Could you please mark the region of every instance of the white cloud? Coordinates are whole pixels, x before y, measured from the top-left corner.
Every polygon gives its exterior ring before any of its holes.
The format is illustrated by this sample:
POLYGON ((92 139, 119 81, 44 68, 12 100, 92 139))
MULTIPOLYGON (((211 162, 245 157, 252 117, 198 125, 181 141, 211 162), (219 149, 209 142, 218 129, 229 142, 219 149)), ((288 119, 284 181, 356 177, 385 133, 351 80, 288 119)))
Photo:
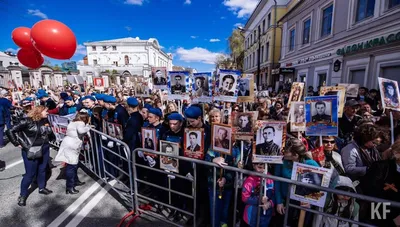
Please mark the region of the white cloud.
POLYGON ((223 4, 228 7, 228 9, 234 13, 238 18, 242 18, 248 16, 253 12, 260 0, 224 0, 223 4))
POLYGON ((87 54, 86 49, 86 47, 80 44, 77 46, 77 48, 75 54, 76 55, 85 55, 87 54))
POLYGON ((77 63, 77 65, 84 65, 84 61, 82 60, 78 60, 77 63))
POLYGON ((160 49, 165 49, 165 47, 160 45, 159 44, 160 49))
POLYGON ((192 36, 194 35, 190 36, 193 40, 194 39, 198 38, 198 36, 192 36))
POLYGON ((222 17, 224 16, 220 17, 220 19, 226 19, 226 17, 222 17))
POLYGON ((191 0, 185 0, 184 4, 189 5, 191 4, 191 0))
POLYGON ((195 47, 191 49, 185 49, 181 47, 179 47, 176 52, 176 53, 180 60, 187 62, 199 62, 207 64, 215 64, 216 58, 220 53, 212 52, 206 49, 199 47, 195 47))
POLYGON ((234 24, 235 29, 236 28, 240 27, 244 27, 245 26, 241 23, 238 23, 234 24))
POLYGON ((135 5, 143 5, 144 0, 125 0, 124 4, 135 5))
POLYGON ((30 15, 37 16, 43 19, 48 19, 47 15, 42 12, 41 11, 37 9, 33 10, 34 9, 28 9, 28 14, 30 15))
POLYGON ((210 39, 209 42, 220 42, 220 39, 210 39))
POLYGON ((129 26, 126 26, 124 27, 128 32, 132 30, 133 29, 129 26))
POLYGON ((10 52, 16 54, 17 53, 19 49, 8 48, 4 51, 6 52, 10 52))

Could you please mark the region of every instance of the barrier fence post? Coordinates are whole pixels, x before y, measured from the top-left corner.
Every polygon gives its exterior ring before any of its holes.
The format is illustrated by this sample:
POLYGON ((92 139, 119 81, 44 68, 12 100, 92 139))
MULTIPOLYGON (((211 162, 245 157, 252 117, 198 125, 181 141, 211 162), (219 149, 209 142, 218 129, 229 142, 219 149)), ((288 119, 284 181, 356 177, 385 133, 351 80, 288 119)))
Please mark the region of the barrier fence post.
POLYGON ((132 157, 131 157, 133 161, 132 164, 133 173, 134 191, 134 196, 133 201, 134 199, 135 212, 137 213, 139 211, 138 198, 138 185, 136 179, 137 181, 137 176, 136 159, 136 152, 132 152, 132 157))
POLYGON ((212 213, 213 211, 212 216, 212 227, 215 227, 215 215, 216 199, 216 192, 215 194, 216 190, 216 168, 214 165, 213 170, 213 189, 212 194, 213 196, 212 213))
POLYGON ((196 216, 197 210, 197 164, 195 163, 193 163, 194 169, 194 176, 192 184, 193 188, 192 187, 193 199, 193 225, 194 227, 197 226, 197 220, 196 216))
POLYGON ((287 225, 289 212, 290 196, 291 190, 292 185, 289 182, 288 187, 288 191, 285 203, 285 212, 284 216, 285 214, 284 221, 284 227, 288 226, 287 225))
POLYGON ((238 172, 235 172, 235 180, 234 184, 235 194, 234 200, 233 219, 233 225, 236 225, 236 217, 237 219, 236 214, 237 203, 238 193, 238 172))
POLYGON ((104 163, 102 166, 100 163, 100 156, 98 155, 101 155, 99 149, 99 143, 98 139, 100 139, 101 141, 100 135, 96 136, 97 134, 97 133, 93 131, 93 137, 95 144, 95 146, 92 151, 95 154, 92 154, 93 156, 96 155, 97 159, 92 161, 95 162, 97 161, 98 172, 98 176, 102 179, 104 176, 103 177, 104 169, 104 163), (103 168, 103 172, 102 170, 101 168, 103 168))

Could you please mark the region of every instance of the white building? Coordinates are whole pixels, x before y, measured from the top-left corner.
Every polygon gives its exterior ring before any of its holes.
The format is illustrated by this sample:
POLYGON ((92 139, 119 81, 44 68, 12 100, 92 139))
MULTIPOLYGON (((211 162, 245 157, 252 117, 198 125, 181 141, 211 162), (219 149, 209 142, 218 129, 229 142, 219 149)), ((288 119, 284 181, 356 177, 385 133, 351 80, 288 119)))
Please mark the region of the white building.
MULTIPOLYGON (((87 53, 87 65, 78 65, 78 69, 82 77, 89 78, 86 76, 92 76, 96 77, 106 75, 100 73, 107 70, 111 71, 116 70, 121 75, 126 77, 133 76, 144 76, 144 78, 150 78, 151 72, 151 67, 167 67, 167 70, 172 71, 172 54, 167 54, 161 50, 159 43, 156 39, 152 38, 148 40, 140 40, 137 36, 137 38, 128 37, 119 39, 100 41, 84 43, 87 53)), ((116 80, 120 80, 118 76, 116 80)), ((92 82, 88 80, 88 84, 92 82)))

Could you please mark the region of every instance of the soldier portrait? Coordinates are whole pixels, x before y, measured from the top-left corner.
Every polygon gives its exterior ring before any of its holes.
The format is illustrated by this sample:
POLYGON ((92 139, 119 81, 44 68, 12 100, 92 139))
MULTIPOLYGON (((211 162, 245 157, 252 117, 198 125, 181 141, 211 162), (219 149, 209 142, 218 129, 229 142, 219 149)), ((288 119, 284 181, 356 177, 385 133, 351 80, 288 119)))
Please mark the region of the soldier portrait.
POLYGON ((171 78, 171 94, 178 94, 176 95, 182 94, 186 92, 185 77, 183 74, 181 75, 176 75, 171 78))
POLYGON ((235 133, 244 134, 249 134, 253 133, 254 113, 252 112, 241 113, 237 112, 233 112, 232 115, 232 122, 234 130, 235 133))
POLYGON ((306 124, 305 113, 305 106, 304 102, 292 102, 290 108, 290 128, 291 132, 294 132, 305 131, 306 124))
POLYGON ((332 122, 331 111, 331 102, 322 101, 318 101, 311 105, 312 117, 312 122, 315 123, 321 123, 328 124, 332 122))
POLYGON ((107 125, 108 135, 112 137, 115 137, 115 133, 114 124, 112 123, 107 123, 107 125))
POLYGON ((258 129, 256 135, 256 144, 255 148, 253 152, 253 163, 273 163, 277 164, 282 163, 283 153, 286 131, 286 122, 276 121, 272 122, 266 121, 257 121, 256 126, 258 129))
POLYGON ((212 127, 212 142, 213 140, 212 147, 213 151, 219 152, 223 154, 227 154, 230 155, 231 153, 231 146, 232 130, 230 126, 221 124, 213 124, 212 127))
POLYGON ((205 96, 209 96, 209 86, 207 78, 203 76, 198 76, 194 78, 194 96, 198 97, 205 96))
POLYGON ((153 81, 154 85, 163 86, 163 85, 167 85, 166 74, 165 76, 165 71, 160 69, 156 69, 153 73, 153 81))
MULTIPOLYGON (((166 170, 177 173, 179 173, 179 160, 171 157, 164 156, 160 156, 160 168, 166 170)), ((167 141, 160 140, 160 152, 163 153, 170 155, 179 156, 179 145, 180 144, 167 141)))
POLYGON ((184 140, 184 156, 186 157, 198 159, 202 160, 203 159, 205 154, 204 153, 204 129, 200 128, 185 128, 184 133, 185 133, 184 140))
POLYGON ((142 147, 148 149, 153 150, 157 150, 157 145, 156 132, 154 128, 147 128, 143 127, 141 131, 142 139, 142 147))
POLYGON ((276 131, 275 127, 269 125, 265 127, 260 131, 264 142, 256 145, 256 153, 261 155, 274 156, 278 155, 280 152, 280 145, 279 145, 274 142, 274 138, 276 137, 276 131))
POLYGON ((188 136, 189 144, 186 149, 192 152, 195 152, 200 151, 201 148, 199 144, 200 144, 199 140, 199 136, 198 133, 194 132, 190 132, 188 136))
POLYGON ((240 79, 238 83, 238 97, 246 96, 250 96, 250 91, 249 80, 244 79, 240 79))

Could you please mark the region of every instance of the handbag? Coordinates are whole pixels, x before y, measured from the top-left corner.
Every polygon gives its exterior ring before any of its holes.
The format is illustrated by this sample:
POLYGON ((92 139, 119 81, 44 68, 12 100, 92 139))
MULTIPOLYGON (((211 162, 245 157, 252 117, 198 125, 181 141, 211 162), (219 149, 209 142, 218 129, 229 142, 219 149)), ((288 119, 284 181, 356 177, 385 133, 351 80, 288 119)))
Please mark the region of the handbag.
POLYGON ((39 133, 39 127, 38 130, 36 134, 35 138, 32 142, 29 138, 23 131, 23 133, 25 136, 30 145, 28 150, 27 153, 27 158, 32 160, 40 158, 43 156, 42 149, 43 143, 39 146, 33 146, 33 145, 37 138, 39 133))

